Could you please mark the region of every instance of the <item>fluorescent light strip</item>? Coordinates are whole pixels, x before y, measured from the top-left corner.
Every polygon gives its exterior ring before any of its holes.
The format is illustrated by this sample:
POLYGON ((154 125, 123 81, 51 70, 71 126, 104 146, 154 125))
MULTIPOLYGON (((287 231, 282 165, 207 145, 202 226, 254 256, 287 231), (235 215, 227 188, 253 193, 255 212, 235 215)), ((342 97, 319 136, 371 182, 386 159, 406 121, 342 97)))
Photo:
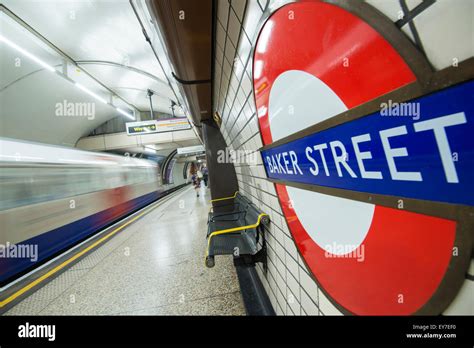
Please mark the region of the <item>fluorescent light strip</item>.
POLYGON ((134 116, 117 107, 116 110, 123 115, 129 118, 130 119, 135 120, 134 116))
POLYGON ((85 87, 79 83, 76 82, 75 85, 77 87, 86 93, 98 100, 105 104, 108 104, 108 102, 103 98, 98 95, 85 87))
POLYGON ((56 72, 55 68, 51 66, 32 54, 22 48, 6 38, 4 36, 0 35, 0 41, 5 43, 9 46, 35 62, 51 72, 56 72))
MULTIPOLYGON (((51 72, 56 72, 56 69, 43 61, 37 57, 27 51, 11 41, 4 36, 0 35, 0 42, 4 42, 9 46, 22 54, 51 72)), ((91 96, 105 104, 110 104, 106 100, 77 82, 74 84, 80 89, 91 96)), ((136 120, 134 116, 121 109, 116 106, 116 110, 123 115, 132 120, 136 120)))

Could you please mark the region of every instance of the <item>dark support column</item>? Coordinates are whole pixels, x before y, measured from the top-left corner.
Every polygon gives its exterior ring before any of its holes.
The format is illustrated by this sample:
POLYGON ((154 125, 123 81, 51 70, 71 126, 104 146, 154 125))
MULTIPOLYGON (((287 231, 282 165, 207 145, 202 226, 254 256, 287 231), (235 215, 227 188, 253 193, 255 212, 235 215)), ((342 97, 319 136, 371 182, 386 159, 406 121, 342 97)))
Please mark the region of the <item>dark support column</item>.
POLYGON ((216 123, 211 119, 202 122, 202 127, 203 139, 205 144, 207 163, 209 174, 209 183, 212 199, 231 196, 238 190, 238 184, 234 164, 232 163, 218 163, 218 155, 220 150, 225 152, 226 148, 226 143, 216 123))

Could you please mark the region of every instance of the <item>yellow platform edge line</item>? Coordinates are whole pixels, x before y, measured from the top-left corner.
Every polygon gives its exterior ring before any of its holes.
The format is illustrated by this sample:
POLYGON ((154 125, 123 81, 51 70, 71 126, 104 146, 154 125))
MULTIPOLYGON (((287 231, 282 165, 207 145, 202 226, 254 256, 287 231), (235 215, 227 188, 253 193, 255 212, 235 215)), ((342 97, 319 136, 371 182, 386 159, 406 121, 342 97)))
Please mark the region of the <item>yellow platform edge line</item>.
POLYGON ((41 283, 60 270, 89 251, 93 249, 130 224, 159 206, 157 205, 144 211, 139 214, 115 229, 86 248, 71 257, 49 271, 42 276, 20 289, 2 301, 0 301, 0 309, 37 285, 41 283))

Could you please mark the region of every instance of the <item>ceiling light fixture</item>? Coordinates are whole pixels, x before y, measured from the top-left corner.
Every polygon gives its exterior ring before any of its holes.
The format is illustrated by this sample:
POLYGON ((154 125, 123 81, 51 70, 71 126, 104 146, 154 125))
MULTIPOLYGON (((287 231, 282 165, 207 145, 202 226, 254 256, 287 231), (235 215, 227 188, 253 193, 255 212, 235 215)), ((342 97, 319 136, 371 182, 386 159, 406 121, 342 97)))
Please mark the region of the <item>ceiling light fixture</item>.
POLYGON ((75 86, 91 96, 105 104, 108 104, 107 100, 106 100, 95 93, 88 89, 84 86, 79 83, 78 84, 76 81, 75 86))
MULTIPOLYGON (((0 42, 4 42, 7 45, 41 66, 49 71, 57 73, 63 75, 55 69, 55 68, 29 52, 5 37, 0 34, 0 42)), ((131 114, 127 112, 120 108, 116 107, 105 99, 101 97, 84 86, 77 82, 74 82, 75 86, 91 96, 96 99, 105 104, 113 106, 120 113, 130 119, 135 121, 135 117, 131 114)), ((72 82, 71 80, 66 77, 65 78, 72 82)))
POLYGON ((130 119, 135 120, 134 116, 121 109, 117 107, 116 110, 123 115, 129 118, 130 119))
POLYGON ((51 72, 56 72, 56 69, 50 65, 46 63, 34 55, 25 50, 5 37, 1 35, 0 36, 0 42, 4 42, 5 43, 9 46, 22 54, 51 72))

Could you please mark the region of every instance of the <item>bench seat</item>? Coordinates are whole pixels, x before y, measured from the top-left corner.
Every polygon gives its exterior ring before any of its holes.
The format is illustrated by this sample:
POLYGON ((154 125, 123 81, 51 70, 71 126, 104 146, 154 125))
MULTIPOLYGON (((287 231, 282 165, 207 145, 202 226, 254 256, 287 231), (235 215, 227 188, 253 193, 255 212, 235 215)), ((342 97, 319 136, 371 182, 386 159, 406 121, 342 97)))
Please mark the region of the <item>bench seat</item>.
POLYGON ((245 256, 254 256, 259 253, 258 246, 259 239, 263 234, 263 224, 268 224, 270 221, 269 216, 261 211, 248 199, 237 192, 233 196, 213 201, 213 208, 209 214, 208 219, 208 230, 207 232, 208 244, 206 255, 206 267, 213 267, 215 263, 214 258, 215 255, 234 255, 234 257, 245 256), (214 205, 216 201, 220 203, 214 205))

